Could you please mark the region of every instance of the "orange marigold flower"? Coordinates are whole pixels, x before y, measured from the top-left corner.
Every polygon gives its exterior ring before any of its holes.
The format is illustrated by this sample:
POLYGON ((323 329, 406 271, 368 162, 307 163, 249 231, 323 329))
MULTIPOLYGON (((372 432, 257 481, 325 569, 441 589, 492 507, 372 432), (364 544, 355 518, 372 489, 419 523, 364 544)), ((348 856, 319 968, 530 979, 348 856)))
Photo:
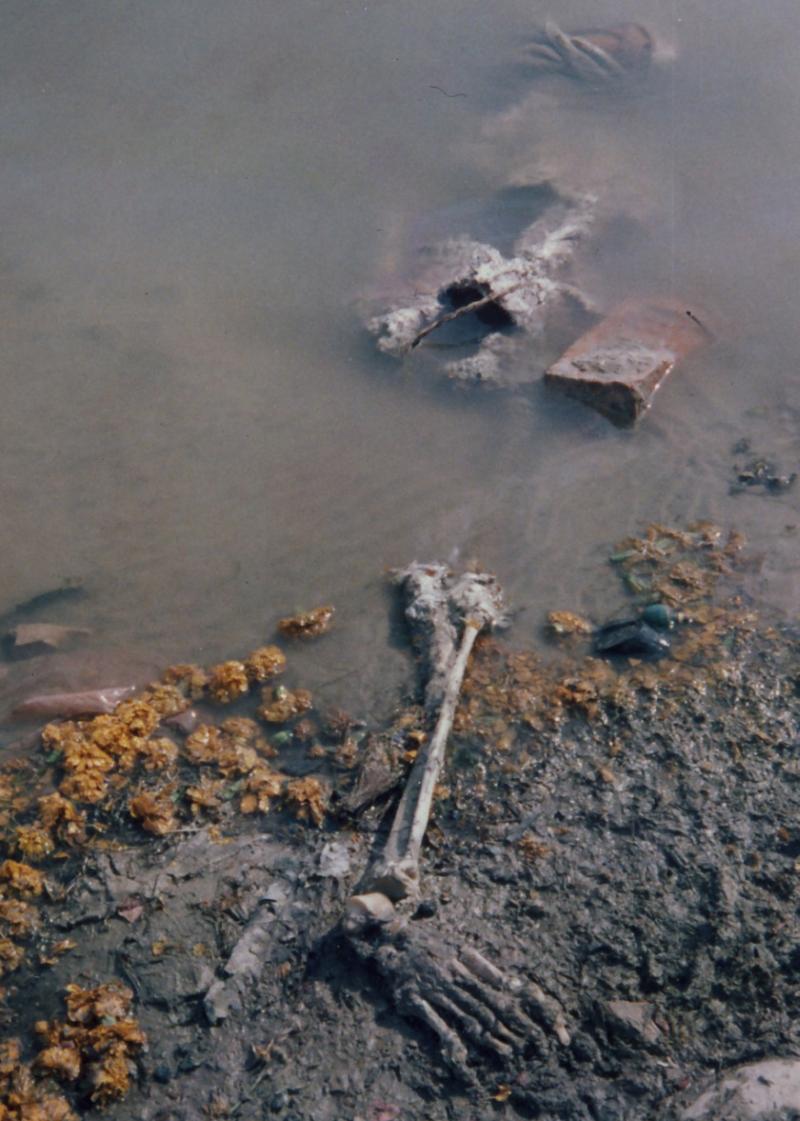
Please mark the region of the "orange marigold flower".
POLYGON ((129 1045, 142 1045, 147 1042, 147 1037, 137 1020, 130 1018, 119 1020, 112 1024, 101 1024, 89 1030, 88 1039, 89 1046, 98 1054, 102 1054, 119 1042, 129 1045))
POLYGON ((254 682, 264 682, 283 672, 286 667, 286 658, 283 652, 277 646, 271 645, 258 648, 249 655, 244 664, 249 678, 254 682))
POLYGON ((287 636, 304 638, 315 637, 325 633, 330 627, 335 610, 332 605, 323 605, 310 611, 280 620, 278 624, 279 631, 287 636))
POLYGON ((256 722, 248 718, 242 717, 230 717, 222 722, 221 727, 222 731, 233 741, 245 745, 251 744, 260 735, 260 729, 256 722))
POLYGON ((323 824, 328 797, 328 792, 321 782, 315 778, 307 777, 289 782, 285 788, 284 795, 287 805, 292 808, 298 818, 305 821, 311 820, 319 827, 323 824))
POLYGON ((224 743, 221 751, 216 761, 219 772, 226 777, 237 774, 241 775, 249 773, 259 762, 259 757, 256 751, 251 747, 245 747, 235 743, 224 743))
POLYGON ((178 747, 173 741, 165 737, 150 739, 144 745, 141 752, 145 769, 151 771, 164 769, 172 766, 178 758, 178 747))
POLYGON ((224 746, 224 741, 220 729, 213 725, 201 724, 186 738, 184 748, 186 756, 190 762, 200 765, 215 762, 224 746))
POLYGON ((81 1073, 81 1055, 75 1046, 56 1045, 45 1049, 37 1056, 35 1065, 45 1070, 69 1081, 75 1081, 81 1073))
POLYGON ((157 712, 162 720, 186 711, 189 706, 189 701, 184 693, 177 685, 165 684, 152 684, 143 695, 141 699, 157 712))
POLYGON ((16 846, 27 859, 33 861, 42 861, 54 851, 55 844, 50 833, 36 823, 30 825, 18 826, 15 831, 15 840, 16 846))
POLYGON ((6 859, 0 866, 0 879, 23 896, 39 896, 44 888, 44 878, 38 870, 24 863, 6 859))
MULTIPOLYGON (((72 1110, 66 1099, 60 1096, 51 1095, 40 1098, 38 1102, 25 1106, 25 1112, 19 1115, 19 1121, 77 1121, 77 1116, 72 1110)), ((0 1115, 0 1121, 2 1121, 2 1115, 0 1115)))
POLYGON ((279 687, 274 690, 265 689, 262 694, 263 705, 256 711, 259 717, 268 723, 284 723, 296 716, 312 708, 312 700, 311 693, 304 689, 298 689, 291 691, 283 687, 279 687))
POLYGON ((98 1022, 124 1019, 131 1010, 133 999, 133 991, 116 980, 89 989, 85 989, 75 984, 68 984, 65 989, 66 993, 65 999, 68 1020, 73 1024, 94 1026, 98 1022))
POLYGON ((11 1038, 0 1042, 0 1075, 5 1076, 11 1074, 19 1064, 21 1052, 21 1047, 19 1039, 15 1038, 11 1038))
POLYGON ((90 1064, 91 1101, 96 1105, 103 1106, 120 1099, 126 1095, 130 1082, 130 1068, 125 1044, 118 1044, 115 1048, 109 1051, 100 1063, 90 1064))
POLYGON ((208 684, 208 675, 204 669, 199 666, 191 664, 180 664, 168 667, 161 680, 167 685, 175 685, 191 699, 198 699, 202 697, 208 684))
POLYGON ((262 765, 250 772, 245 787, 245 792, 240 802, 240 812, 247 814, 253 813, 257 811, 265 813, 269 810, 271 800, 280 794, 284 780, 283 776, 262 765))
POLYGON ((131 798, 128 805, 130 815, 137 820, 145 831, 158 836, 166 835, 174 831, 177 826, 173 803, 169 793, 161 792, 154 793, 145 791, 131 798))
POLYGON ((186 796, 190 804, 191 813, 195 815, 201 810, 215 810, 221 806, 219 795, 225 784, 223 780, 214 780, 205 775, 198 784, 188 787, 186 791, 186 796))
POLYGON ((107 782, 103 774, 97 771, 89 771, 81 773, 75 773, 69 776, 59 784, 59 792, 66 797, 82 803, 96 804, 102 801, 106 795, 108 787, 107 782))
POLYGON ((114 760, 106 751, 86 740, 70 740, 64 744, 64 753, 63 764, 66 770, 75 773, 105 773, 114 769, 114 760))
POLYGON ((30 904, 18 899, 0 899, 0 923, 4 924, 17 937, 24 936, 32 932, 38 924, 38 910, 30 904))
POLYGON ((25 952, 23 948, 6 938, 0 938, 0 976, 3 976, 18 968, 25 956, 25 952))
POLYGON ((153 732, 160 722, 161 717, 158 711, 143 699, 134 697, 117 705, 114 711, 114 716, 124 724, 134 736, 145 738, 153 732))
POLYGON ((86 816, 83 811, 79 811, 71 801, 58 792, 39 798, 39 815, 42 822, 47 829, 55 832, 57 837, 65 844, 83 844, 86 839, 86 816))
POLYGON ((43 746, 48 750, 58 750, 62 748, 65 742, 80 734, 80 730, 77 724, 73 722, 53 722, 46 725, 40 733, 43 746))
POLYGON ((213 666, 210 671, 210 677, 208 687, 211 697, 219 703, 228 704, 249 692, 249 683, 245 665, 241 662, 232 660, 213 666))

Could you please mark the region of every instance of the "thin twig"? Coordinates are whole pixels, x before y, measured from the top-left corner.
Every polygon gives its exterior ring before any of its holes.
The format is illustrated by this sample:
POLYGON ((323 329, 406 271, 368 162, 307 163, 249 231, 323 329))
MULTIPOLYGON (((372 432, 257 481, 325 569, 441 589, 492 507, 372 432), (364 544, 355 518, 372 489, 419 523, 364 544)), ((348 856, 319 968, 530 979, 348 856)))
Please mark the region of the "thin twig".
POLYGON ((476 311, 509 295, 523 286, 526 281, 520 281, 500 293, 492 293, 471 302, 444 314, 438 317, 419 332, 409 345, 409 350, 417 347, 421 341, 435 330, 447 323, 455 320, 476 311))

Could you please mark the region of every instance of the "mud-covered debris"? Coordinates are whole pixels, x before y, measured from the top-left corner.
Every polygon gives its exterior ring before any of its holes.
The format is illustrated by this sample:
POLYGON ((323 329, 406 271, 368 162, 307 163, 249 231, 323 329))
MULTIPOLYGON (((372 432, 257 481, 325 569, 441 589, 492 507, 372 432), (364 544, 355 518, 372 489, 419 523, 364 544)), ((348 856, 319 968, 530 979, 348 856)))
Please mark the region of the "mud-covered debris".
POLYGON ((314 721, 306 718, 298 721, 292 730, 292 738, 293 742, 303 745, 308 745, 314 742, 318 729, 314 721))
POLYGON ((66 626, 44 623, 23 623, 15 627, 4 637, 2 645, 10 657, 15 658, 31 657, 66 647, 81 638, 90 635, 91 631, 86 628, 66 626))
POLYGON ((399 751, 392 735, 376 734, 368 735, 363 751, 362 756, 353 786, 338 801, 336 806, 346 814, 357 815, 396 788, 402 780, 403 774, 399 758, 399 751))
POLYGON ((60 604, 67 600, 76 600, 87 594, 83 581, 79 578, 67 578, 59 585, 36 594, 18 603, 0 616, 0 622, 4 623, 17 616, 25 616, 46 607, 51 607, 55 604, 60 604))
POLYGON ((363 726, 363 722, 356 719, 342 709, 335 707, 326 710, 321 719, 321 730, 326 737, 334 741, 343 741, 353 727, 363 726))
POLYGON ((570 346, 558 361, 546 371, 545 380, 547 384, 589 405, 620 427, 632 427, 652 405, 656 392, 678 363, 711 340, 710 333, 693 314, 688 314, 685 306, 667 298, 633 298, 624 302, 570 346))
POLYGON ((800 1106, 800 1060, 796 1057, 779 1057, 765 1059, 720 1072, 713 1085, 680 1113, 680 1121, 719 1121, 723 1117, 732 1121, 771 1121, 779 1115, 787 1121, 795 1117, 800 1106))
POLYGON ((324 877, 333 877, 339 879, 345 878, 349 873, 351 865, 351 852, 348 844, 338 841, 330 841, 321 850, 319 862, 319 874, 324 877))
POLYGON ((758 488, 761 493, 774 495, 783 493, 793 487, 797 478, 797 472, 784 472, 771 460, 761 457, 755 457, 744 464, 735 466, 735 479, 730 488, 730 494, 738 494, 758 488))
POLYGON ((120 701, 136 693, 136 685, 127 684, 74 692, 37 694, 28 698, 15 707, 11 717, 16 720, 40 720, 60 717, 67 718, 111 713, 120 701))
POLYGON ((72 846, 85 844, 87 838, 86 829, 86 813, 78 809, 70 800, 65 798, 58 791, 38 799, 39 818, 45 829, 52 833, 60 843, 72 846))
POLYGON ((278 624, 278 629, 283 635, 293 638, 308 638, 317 637, 326 633, 330 628, 336 609, 330 605, 324 605, 309 611, 281 619, 278 624))
POLYGON ((422 266, 413 281, 413 295, 400 298, 395 305, 367 315, 366 328, 375 337, 378 350, 396 358, 404 358, 428 337, 454 321, 472 317, 478 325, 480 338, 472 352, 445 363, 442 372, 450 379, 469 385, 508 387, 532 383, 540 374, 531 343, 540 341, 547 328, 551 312, 569 302, 585 308, 592 304, 588 297, 565 279, 564 272, 595 225, 597 200, 590 194, 561 195, 547 182, 534 182, 525 185, 550 201, 539 216, 519 234, 508 256, 493 245, 463 237, 450 239, 426 248, 422 266))
POLYGON ((662 1037, 662 1032, 654 1021, 655 1006, 645 1001, 614 1000, 606 1002, 603 1011, 612 1030, 620 1032, 630 1041, 650 1046, 657 1045, 662 1037))
POLYGON ((186 788, 185 795, 193 817, 202 812, 213 812, 219 810, 221 804, 221 796, 226 784, 224 779, 214 779, 205 774, 197 784, 191 785, 186 788))

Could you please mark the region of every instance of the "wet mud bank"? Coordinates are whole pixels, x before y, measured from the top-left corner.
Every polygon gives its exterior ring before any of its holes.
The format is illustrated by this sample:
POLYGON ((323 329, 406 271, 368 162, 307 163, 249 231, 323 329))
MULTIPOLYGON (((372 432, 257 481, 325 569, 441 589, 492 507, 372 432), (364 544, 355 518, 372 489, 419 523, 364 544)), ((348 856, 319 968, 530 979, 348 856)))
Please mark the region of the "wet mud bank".
MULTIPOLYGON (((706 528, 684 535, 658 529, 613 555, 627 578, 672 602, 682 618, 666 658, 597 657, 568 612, 557 615, 564 650, 549 661, 489 639, 479 640, 469 666, 422 856, 421 897, 388 928, 366 930, 359 942, 342 927, 346 907, 385 836, 404 775, 427 735, 424 711, 410 700, 380 729, 366 731, 350 718, 289 705, 303 690, 269 685, 272 701, 259 710, 266 734, 238 715, 167 747, 162 728, 136 746, 145 777, 132 767, 106 771, 104 795, 92 804, 49 741, 37 759, 36 802, 20 795, 24 765, 4 776, 16 794, 4 820, 13 858, 2 865, 5 926, 15 921, 8 901, 35 903, 36 919, 12 932, 26 955, 6 964, 4 1034, 20 1041, 2 1073, 8 1118, 62 1117, 113 1102, 113 1117, 162 1121, 209 1118, 393 1121, 497 1118, 598 1119, 795 1116, 790 1098, 745 1114, 736 1102, 702 1113, 703 1093, 740 1064, 800 1056, 798 965, 800 636, 796 628, 760 623, 735 594, 710 598, 731 546, 706 528), (106 1007, 109 982, 128 993, 111 1016, 86 1021, 84 1008, 106 1007), (51 1112, 31 1113, 37 1094, 51 1112)), ((112 719, 138 720, 176 696, 163 686, 82 728, 83 749, 112 719)), ((276 669, 274 647, 211 674, 218 701, 229 700, 238 665, 276 669)), ((201 682, 182 666, 182 682, 201 682)))

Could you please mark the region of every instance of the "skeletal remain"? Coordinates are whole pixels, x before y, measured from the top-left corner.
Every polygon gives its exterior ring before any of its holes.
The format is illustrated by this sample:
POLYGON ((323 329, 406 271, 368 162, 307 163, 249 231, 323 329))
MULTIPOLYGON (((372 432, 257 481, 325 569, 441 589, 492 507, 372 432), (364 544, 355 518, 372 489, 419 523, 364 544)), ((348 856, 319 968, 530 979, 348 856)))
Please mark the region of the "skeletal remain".
POLYGON ((468 1059, 474 1052, 488 1052, 503 1063, 531 1049, 544 1056, 554 1044, 568 1046, 571 1039, 563 1009, 557 1000, 530 979, 502 972, 472 946, 450 947, 440 934, 421 923, 400 919, 389 900, 380 892, 352 898, 342 927, 360 959, 378 970, 390 989, 400 1012, 425 1023, 439 1039, 446 1061, 469 1082, 476 1082, 476 1074, 468 1059))
POLYGON ((439 711, 433 735, 418 754, 399 803, 382 856, 371 874, 371 888, 394 901, 419 895, 419 856, 430 813, 434 790, 438 781, 468 659, 477 636, 484 627, 497 627, 505 624, 501 589, 492 575, 485 573, 466 573, 456 580, 444 566, 415 564, 395 575, 409 597, 406 616, 423 629, 430 643, 431 674, 426 693, 426 706, 430 709, 438 703, 439 711), (464 625, 460 641, 456 647, 456 626, 459 621, 464 625))
POLYGON ((542 30, 526 50, 526 61, 538 71, 545 73, 560 73, 568 77, 594 85, 611 85, 620 83, 635 74, 641 74, 649 68, 654 46, 651 34, 639 24, 626 24, 604 31, 594 30, 570 35, 563 32, 552 20, 548 20, 542 30))
POLYGON ((595 223, 596 200, 591 195, 557 196, 544 214, 524 229, 514 244, 511 256, 504 256, 495 246, 463 236, 444 241, 428 249, 425 269, 415 278, 413 298, 368 319, 366 328, 376 337, 379 350, 401 359, 439 328, 468 314, 485 317, 495 326, 481 341, 474 355, 444 364, 446 374, 453 379, 503 384, 510 378, 524 382, 539 376, 540 370, 520 358, 526 343, 543 335, 551 307, 566 298, 588 307, 590 300, 560 276, 595 223), (513 334, 499 330, 498 323, 517 328, 513 334))
POLYGON ((393 994, 400 1011, 425 1023, 438 1037, 447 1060, 468 1081, 475 1083, 475 1072, 468 1063, 471 1050, 488 1050, 504 1062, 532 1047, 545 1054, 554 1037, 562 1047, 571 1042, 563 1008, 533 980, 504 974, 472 946, 453 948, 424 923, 410 922, 395 909, 395 902, 418 899, 420 883, 420 851, 469 654, 481 629, 507 625, 501 589, 491 574, 468 572, 457 578, 442 564, 415 564, 394 574, 407 596, 406 614, 427 654, 426 709, 437 716, 434 733, 417 758, 401 798, 381 857, 363 880, 363 893, 350 898, 340 927, 359 957, 379 970, 393 994))

